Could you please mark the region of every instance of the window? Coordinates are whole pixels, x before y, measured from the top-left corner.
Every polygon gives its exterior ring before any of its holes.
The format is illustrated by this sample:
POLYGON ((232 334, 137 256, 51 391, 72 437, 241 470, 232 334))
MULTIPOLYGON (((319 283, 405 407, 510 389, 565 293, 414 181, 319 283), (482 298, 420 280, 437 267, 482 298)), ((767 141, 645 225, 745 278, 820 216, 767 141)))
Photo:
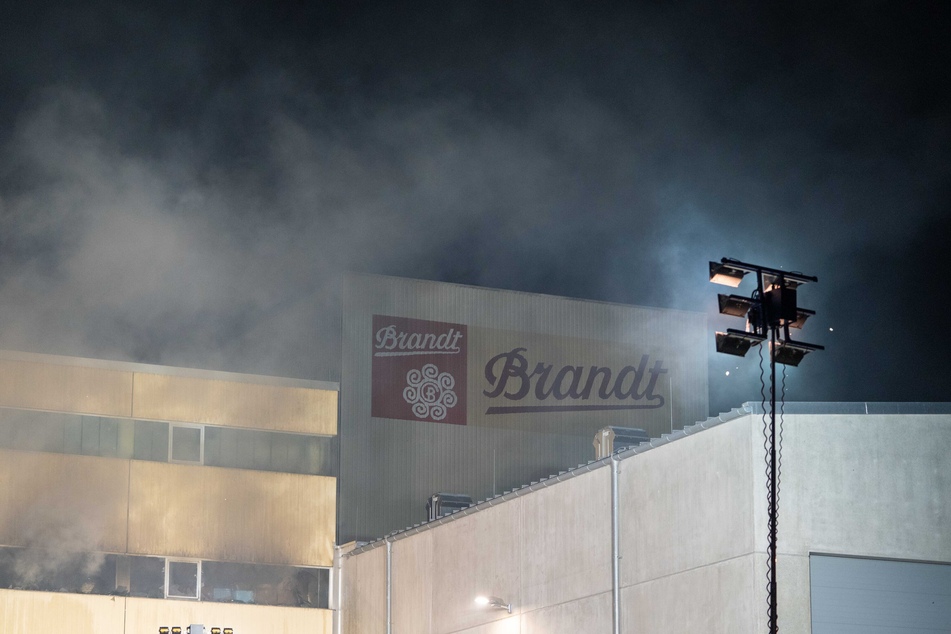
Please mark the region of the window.
POLYGON ((204 434, 204 427, 194 425, 172 425, 169 443, 169 462, 177 462, 202 463, 204 434))
POLYGON ((229 602, 302 607, 327 608, 329 603, 330 570, 326 568, 316 568, 258 564, 204 561, 202 565, 202 590, 201 597, 202 601, 229 602))
POLYGON ((165 598, 198 599, 199 595, 198 590, 201 584, 201 561, 167 559, 165 589, 165 598))

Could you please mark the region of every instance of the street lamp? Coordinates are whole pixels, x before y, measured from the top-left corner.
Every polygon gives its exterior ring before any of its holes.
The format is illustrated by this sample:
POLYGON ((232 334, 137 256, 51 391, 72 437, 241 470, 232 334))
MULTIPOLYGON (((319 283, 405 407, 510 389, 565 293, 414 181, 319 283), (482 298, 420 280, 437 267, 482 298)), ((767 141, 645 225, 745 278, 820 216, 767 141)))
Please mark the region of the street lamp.
POLYGON ((778 507, 779 461, 781 448, 776 441, 776 364, 798 366, 808 352, 823 350, 823 346, 791 340, 789 328, 801 329, 807 318, 815 314, 813 310, 799 308, 797 304, 797 290, 800 285, 819 280, 815 277, 746 263, 729 258, 723 258, 719 263, 710 262, 710 281, 737 288, 747 273, 755 273, 757 287, 749 298, 738 295, 718 295, 719 313, 747 319, 745 330, 728 329, 724 332, 715 332, 717 352, 744 357, 751 347, 768 341, 770 354, 770 420, 766 446, 768 512, 767 577, 769 630, 771 634, 778 632, 777 594, 776 588, 777 560, 776 552, 778 507))

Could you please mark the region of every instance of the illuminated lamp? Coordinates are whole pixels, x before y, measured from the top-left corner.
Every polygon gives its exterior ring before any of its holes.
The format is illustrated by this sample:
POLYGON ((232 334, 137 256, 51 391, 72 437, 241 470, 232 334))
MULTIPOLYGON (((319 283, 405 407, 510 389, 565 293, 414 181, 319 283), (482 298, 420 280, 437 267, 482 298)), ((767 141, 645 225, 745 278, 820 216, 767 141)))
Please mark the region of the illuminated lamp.
POLYGON ((738 287, 748 271, 723 263, 709 262, 710 280, 712 282, 733 287, 738 287))
POLYGON ((734 329, 729 329, 725 332, 716 332, 716 346, 717 352, 744 357, 752 346, 766 341, 766 337, 762 335, 734 329))
POLYGON ((234 634, 233 632, 233 628, 231 628, 227 627, 223 629, 223 634, 234 634))
POLYGON ((221 632, 221 628, 219 627, 212 627, 210 631, 211 631, 211 634, 222 634, 221 632))
POLYGON ((170 631, 168 626, 162 626, 158 628, 159 634, 169 634, 170 631))
POLYGON ((182 634, 182 630, 181 627, 176 626, 171 628, 171 633, 174 634, 182 634))
POLYGON ((824 350, 823 346, 801 342, 794 342, 790 340, 779 340, 770 344, 773 360, 777 363, 790 366, 798 366, 807 353, 817 350, 824 350))
POLYGON ((742 296, 718 294, 719 311, 721 314, 745 318, 753 304, 753 300, 742 296))
POLYGON ((493 596, 489 597, 481 595, 475 598, 474 602, 478 605, 484 607, 489 607, 497 609, 503 609, 510 613, 512 612, 511 604, 500 598, 493 596))

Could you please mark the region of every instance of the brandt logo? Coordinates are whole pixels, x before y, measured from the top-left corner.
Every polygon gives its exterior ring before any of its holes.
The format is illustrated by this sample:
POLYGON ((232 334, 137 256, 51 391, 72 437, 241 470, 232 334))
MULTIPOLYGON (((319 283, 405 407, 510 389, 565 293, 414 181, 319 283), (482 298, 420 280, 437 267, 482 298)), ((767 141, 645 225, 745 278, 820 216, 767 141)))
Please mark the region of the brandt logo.
POLYGON ((456 380, 447 372, 440 373, 438 367, 433 364, 426 364, 421 369, 412 369, 407 373, 406 378, 407 387, 403 391, 403 398, 412 408, 413 415, 421 419, 429 419, 440 421, 445 418, 448 410, 457 404, 458 398, 453 389, 456 380))
POLYGON ((468 327, 463 324, 385 315, 373 315, 371 328, 366 335, 372 365, 371 384, 371 416, 376 418, 459 425, 467 425, 468 327))
POLYGON ((452 327, 440 334, 401 331, 394 325, 390 324, 377 330, 375 336, 374 357, 446 354, 458 354, 462 351, 458 343, 464 334, 452 327))
POLYGON ((547 405, 518 405, 489 407, 485 413, 492 414, 655 409, 665 406, 665 397, 655 392, 659 376, 668 371, 658 359, 649 369, 650 355, 642 355, 638 366, 625 365, 618 372, 609 367, 596 366, 568 365, 556 368, 551 363, 537 362, 532 369, 525 355, 527 348, 519 347, 492 357, 485 366, 484 372, 489 388, 482 393, 489 398, 503 397, 511 401, 521 401, 527 397, 535 401, 555 400, 562 403, 547 405))

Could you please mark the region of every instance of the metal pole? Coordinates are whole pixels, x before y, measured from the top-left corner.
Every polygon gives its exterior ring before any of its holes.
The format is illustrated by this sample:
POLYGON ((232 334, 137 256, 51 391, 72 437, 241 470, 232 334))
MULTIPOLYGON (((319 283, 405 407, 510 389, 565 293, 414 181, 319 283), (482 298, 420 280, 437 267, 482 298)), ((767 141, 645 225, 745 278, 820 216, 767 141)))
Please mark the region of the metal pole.
POLYGON ((391 592, 392 560, 392 542, 387 539, 386 542, 386 634, 391 634, 392 617, 391 592))
POLYGON ((612 453, 612 478, 611 482, 612 490, 612 574, 613 630, 614 634, 620 634, 619 558, 619 504, 618 477, 620 462, 617 458, 616 454, 612 453))

